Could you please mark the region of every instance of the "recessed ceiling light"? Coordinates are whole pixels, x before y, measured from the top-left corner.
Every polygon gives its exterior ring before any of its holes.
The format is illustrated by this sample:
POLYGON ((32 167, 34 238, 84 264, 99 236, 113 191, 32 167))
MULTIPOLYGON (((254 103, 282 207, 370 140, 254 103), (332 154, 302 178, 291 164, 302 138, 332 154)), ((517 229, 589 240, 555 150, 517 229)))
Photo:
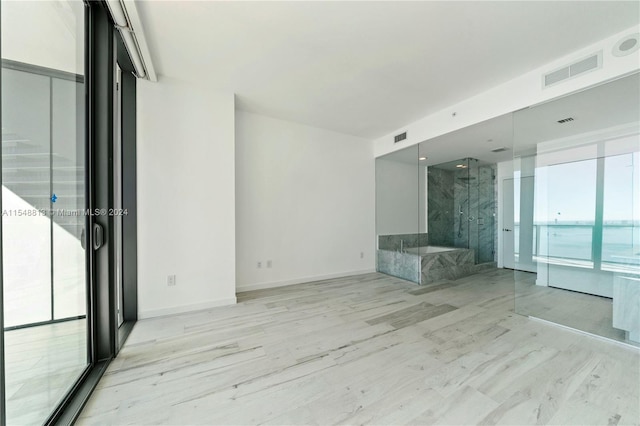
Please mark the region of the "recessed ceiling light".
POLYGON ((428 157, 420 157, 419 160, 422 161, 426 160, 428 157))

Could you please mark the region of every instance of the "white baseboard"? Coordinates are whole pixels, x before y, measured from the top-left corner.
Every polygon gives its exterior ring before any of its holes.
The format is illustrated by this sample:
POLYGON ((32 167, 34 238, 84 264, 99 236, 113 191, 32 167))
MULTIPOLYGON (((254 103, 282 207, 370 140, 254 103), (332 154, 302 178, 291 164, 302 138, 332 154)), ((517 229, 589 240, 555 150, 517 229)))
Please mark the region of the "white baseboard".
POLYGON ((376 272, 375 269, 366 269, 368 270, 353 271, 338 273, 306 277, 298 278, 294 279, 253 284, 239 285, 236 289, 236 293, 264 289, 273 288, 323 280, 340 278, 376 272))
POLYGON ((152 310, 138 312, 138 319, 145 319, 179 314, 188 313, 196 311, 205 310, 212 308, 236 304, 237 302, 236 296, 230 298, 218 299, 200 303, 183 305, 167 308, 152 310))
POLYGON ((535 284, 538 286, 543 286, 548 287, 548 283, 546 277, 544 278, 537 278, 535 284))

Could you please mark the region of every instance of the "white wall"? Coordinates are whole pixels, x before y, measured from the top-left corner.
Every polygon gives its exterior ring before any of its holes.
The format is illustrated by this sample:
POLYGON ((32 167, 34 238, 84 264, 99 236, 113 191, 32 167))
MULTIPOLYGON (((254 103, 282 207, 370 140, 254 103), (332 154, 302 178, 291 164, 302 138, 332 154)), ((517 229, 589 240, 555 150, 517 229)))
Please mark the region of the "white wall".
POLYGON ((402 127, 374 141, 374 152, 377 157, 480 122, 589 87, 636 71, 640 68, 640 50, 623 57, 615 57, 611 52, 616 43, 623 37, 640 31, 640 27, 636 26, 557 60, 457 104, 402 127), (542 89, 542 75, 600 50, 603 50, 603 64, 602 68, 548 88, 542 89), (407 140, 397 144, 393 144, 393 135, 407 131, 407 140))
POLYGON ((165 79, 158 83, 138 80, 137 143, 138 248, 138 277, 139 317, 143 318, 235 303, 235 267, 234 118, 235 110, 233 93, 216 93, 205 86, 165 79), (167 286, 168 274, 176 274, 176 286, 167 286))
POLYGON ((373 149, 370 141, 347 135, 245 112, 236 111, 236 195, 237 291, 263 288, 372 271, 374 267, 375 202, 373 149), (262 268, 257 268, 258 261, 262 262, 262 268), (272 267, 266 266, 270 259, 272 267))

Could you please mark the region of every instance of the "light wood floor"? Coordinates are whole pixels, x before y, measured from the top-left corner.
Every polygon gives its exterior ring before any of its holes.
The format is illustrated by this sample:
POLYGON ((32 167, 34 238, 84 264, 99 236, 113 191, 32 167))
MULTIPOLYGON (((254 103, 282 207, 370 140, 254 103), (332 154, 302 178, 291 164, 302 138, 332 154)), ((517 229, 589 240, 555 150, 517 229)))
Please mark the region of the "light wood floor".
POLYGON ((536 274, 526 272, 516 271, 515 300, 515 313, 542 319, 600 336, 630 344, 638 345, 627 340, 624 331, 613 327, 613 299, 551 287, 539 286, 535 284, 536 274))
POLYGON ((513 271, 497 270, 426 288, 378 273, 239 294, 239 305, 184 315, 140 321, 82 413, 79 424, 280 424, 581 424, 638 424, 640 420, 640 353, 636 350, 543 323, 513 313, 514 294, 513 271))
POLYGON ((5 384, 8 425, 34 425, 43 423, 76 381, 87 365, 87 335, 85 319, 7 331, 5 333, 5 384))

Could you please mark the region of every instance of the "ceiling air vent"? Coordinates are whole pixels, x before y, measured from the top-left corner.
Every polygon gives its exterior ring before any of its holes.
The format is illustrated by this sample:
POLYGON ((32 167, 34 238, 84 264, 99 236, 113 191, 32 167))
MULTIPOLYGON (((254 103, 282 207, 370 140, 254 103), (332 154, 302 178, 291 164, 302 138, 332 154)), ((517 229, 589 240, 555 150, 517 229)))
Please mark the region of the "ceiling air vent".
POLYGON ((496 153, 503 152, 508 150, 508 148, 504 147, 499 147, 501 148, 492 149, 491 152, 496 153))
POLYGON ((558 123, 563 124, 569 122, 574 121, 574 118, 572 117, 568 117, 557 121, 558 123))
POLYGON ((397 143, 406 139, 407 137, 407 132, 405 132, 395 136, 394 139, 394 143, 397 143))
POLYGON ((575 77, 590 71, 598 69, 602 67, 602 50, 588 57, 551 72, 543 75, 543 87, 545 88, 575 77))

